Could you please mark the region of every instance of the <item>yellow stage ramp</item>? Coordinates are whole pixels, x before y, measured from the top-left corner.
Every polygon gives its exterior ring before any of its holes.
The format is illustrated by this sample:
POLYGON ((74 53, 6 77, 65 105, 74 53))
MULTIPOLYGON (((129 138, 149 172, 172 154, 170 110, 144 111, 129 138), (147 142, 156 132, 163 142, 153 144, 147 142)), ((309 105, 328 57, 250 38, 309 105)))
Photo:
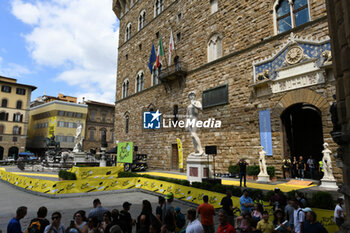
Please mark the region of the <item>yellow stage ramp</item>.
MULTIPOLYGON (((274 190, 277 186, 281 191, 285 192, 289 192, 289 191, 307 188, 309 188, 317 185, 304 185, 309 183, 305 182, 300 185, 296 183, 291 184, 291 183, 269 184, 263 184, 251 182, 247 182, 247 187, 250 188, 268 190, 274 190)), ((145 172, 140 174, 145 174, 149 175, 156 176, 171 178, 186 180, 187 180, 187 176, 185 175, 161 172, 145 172)), ((225 185, 239 186, 240 182, 239 181, 222 179, 222 184, 225 185)))

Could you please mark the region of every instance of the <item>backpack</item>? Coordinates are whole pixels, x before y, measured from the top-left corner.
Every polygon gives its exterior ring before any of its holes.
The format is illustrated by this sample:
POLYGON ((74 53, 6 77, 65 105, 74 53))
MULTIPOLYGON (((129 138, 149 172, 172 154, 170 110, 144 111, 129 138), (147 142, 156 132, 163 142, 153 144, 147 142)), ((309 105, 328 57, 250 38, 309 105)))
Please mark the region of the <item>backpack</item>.
POLYGON ((177 213, 176 219, 176 223, 177 227, 181 228, 180 229, 184 227, 186 223, 186 220, 184 214, 183 215, 180 211, 180 213, 177 213))
POLYGON ((28 228, 25 233, 39 233, 41 228, 41 224, 39 220, 37 221, 33 221, 28 228))
POLYGON ((155 215, 151 214, 150 218, 150 222, 155 230, 157 231, 155 232, 160 232, 161 230, 162 224, 155 215))

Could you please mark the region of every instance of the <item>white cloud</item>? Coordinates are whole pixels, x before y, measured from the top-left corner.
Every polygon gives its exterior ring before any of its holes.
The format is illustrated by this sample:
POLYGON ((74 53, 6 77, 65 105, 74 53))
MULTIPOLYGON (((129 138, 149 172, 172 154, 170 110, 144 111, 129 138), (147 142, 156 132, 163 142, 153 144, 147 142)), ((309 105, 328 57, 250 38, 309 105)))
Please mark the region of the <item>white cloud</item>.
POLYGON ((37 64, 63 70, 57 76, 56 80, 66 82, 68 85, 80 88, 76 93, 66 93, 70 95, 79 95, 86 93, 101 101, 110 102, 114 102, 115 91, 117 46, 118 44, 118 31, 116 28, 116 23, 117 19, 112 10, 112 0, 37 0, 30 3, 24 3, 23 0, 15 0, 12 5, 12 13, 23 22, 32 26, 32 31, 28 34, 24 36, 31 56, 37 64))
POLYGON ((3 76, 13 78, 18 78, 23 76, 21 75, 29 74, 31 73, 28 68, 25 67, 21 65, 13 63, 10 63, 4 64, 3 59, 4 58, 0 57, 0 75, 3 76))
POLYGON ((27 3, 23 3, 23 2, 19 0, 16 0, 12 3, 13 7, 13 14, 24 22, 28 24, 35 24, 38 22, 39 18, 39 11, 37 7, 31 4, 27 3))

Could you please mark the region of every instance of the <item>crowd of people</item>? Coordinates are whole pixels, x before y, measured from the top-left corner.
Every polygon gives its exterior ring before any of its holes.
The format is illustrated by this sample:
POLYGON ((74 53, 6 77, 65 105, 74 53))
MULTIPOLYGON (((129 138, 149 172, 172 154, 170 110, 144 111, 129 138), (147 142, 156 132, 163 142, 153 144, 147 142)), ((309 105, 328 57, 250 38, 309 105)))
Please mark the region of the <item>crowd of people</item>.
MULTIPOLYGON (((116 209, 110 210, 102 206, 101 202, 98 198, 93 201, 93 209, 89 212, 87 216, 85 210, 80 210, 73 214, 73 219, 66 228, 61 221, 62 217, 61 212, 53 212, 51 216, 51 222, 46 218, 48 211, 46 207, 40 207, 37 212, 37 217, 32 219, 25 233, 132 233, 133 229, 138 233, 215 233, 215 228, 214 215, 218 214, 218 218, 219 226, 216 233, 278 233, 282 232, 301 233, 326 233, 327 231, 321 223, 317 221, 317 214, 307 207, 307 202, 301 193, 296 193, 294 199, 287 199, 283 193, 276 187, 274 194, 270 199, 269 206, 272 206, 273 216, 273 221, 268 211, 272 207, 266 208, 259 195, 253 198, 249 196, 248 190, 244 190, 243 194, 240 198, 240 207, 233 207, 231 191, 227 191, 227 194, 221 201, 222 208, 217 212, 210 203, 207 195, 203 195, 203 202, 197 209, 191 208, 187 209, 186 217, 179 207, 174 208, 173 203, 174 198, 172 193, 168 193, 165 197, 159 196, 158 205, 153 213, 151 203, 147 200, 142 200, 142 208, 141 212, 135 220, 129 212, 132 204, 128 202, 124 202, 120 211, 116 209), (198 217, 200 214, 200 221, 198 217)), ((7 233, 22 233, 20 220, 26 216, 27 212, 27 207, 22 206, 17 209, 16 216, 9 221, 7 229, 7 233)), ((340 198, 335 209, 334 220, 339 227, 344 223, 343 200, 340 198)))
POLYGON ((289 159, 284 159, 283 162, 283 172, 284 178, 293 178, 302 180, 306 177, 310 178, 311 179, 321 179, 323 176, 323 164, 321 160, 317 163, 313 156, 309 156, 306 160, 302 155, 298 157, 294 156, 292 161, 289 159))

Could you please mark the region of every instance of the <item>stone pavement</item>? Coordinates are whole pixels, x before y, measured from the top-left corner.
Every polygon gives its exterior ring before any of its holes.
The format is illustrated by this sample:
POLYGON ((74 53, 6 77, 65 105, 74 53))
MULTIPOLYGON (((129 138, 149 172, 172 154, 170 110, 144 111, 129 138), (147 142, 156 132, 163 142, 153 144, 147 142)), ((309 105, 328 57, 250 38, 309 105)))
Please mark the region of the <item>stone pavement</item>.
MULTIPOLYGON (((28 227, 30 220, 36 216, 37 209, 41 206, 45 206, 49 209, 48 218, 51 221, 51 214, 55 211, 59 211, 63 216, 62 223, 66 226, 68 226, 74 214, 77 210, 84 210, 88 213, 92 206, 92 202, 95 198, 99 198, 101 201, 103 206, 111 210, 115 208, 121 211, 123 202, 127 201, 133 204, 130 211, 133 218, 137 218, 141 211, 142 205, 142 200, 148 199, 152 203, 153 211, 155 212, 158 200, 157 196, 140 192, 118 193, 100 194, 77 197, 71 197, 59 199, 55 199, 39 196, 20 190, 9 184, 4 182, 0 182, 0 204, 1 208, 0 215, 0 228, 2 232, 6 232, 6 228, 9 221, 15 214, 17 207, 22 206, 28 206, 28 214, 21 222, 23 230, 24 230, 28 227)), ((183 202, 175 201, 173 206, 179 206, 184 214, 189 207, 191 207, 183 202)))

